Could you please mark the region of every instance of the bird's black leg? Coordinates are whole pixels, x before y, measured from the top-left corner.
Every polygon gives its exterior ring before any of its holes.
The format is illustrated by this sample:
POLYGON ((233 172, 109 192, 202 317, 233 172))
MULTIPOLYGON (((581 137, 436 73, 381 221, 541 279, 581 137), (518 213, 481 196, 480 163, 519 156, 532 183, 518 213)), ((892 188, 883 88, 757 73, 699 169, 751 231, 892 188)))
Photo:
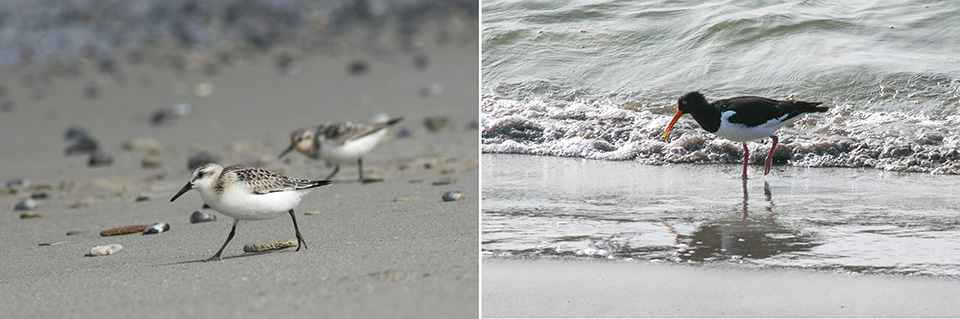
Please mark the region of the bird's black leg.
POLYGON ((363 181, 363 171, 362 158, 358 158, 359 175, 359 180, 362 181, 363 181))
POLYGON ((239 220, 238 219, 234 219, 233 225, 231 231, 228 236, 228 237, 222 246, 217 253, 213 256, 205 260, 204 261, 204 262, 215 261, 220 261, 221 259, 221 255, 223 251, 231 239, 234 237, 236 228, 237 225, 239 220))
POLYGON ((288 211, 292 219, 295 228, 296 236, 298 241, 298 245, 296 250, 294 251, 299 251, 302 243, 303 248, 307 250, 307 246, 298 228, 297 222, 295 216, 294 210, 292 209, 288 211))
POLYGON ((339 170, 339 164, 336 164, 333 172, 328 175, 325 179, 329 180, 337 174, 339 170))

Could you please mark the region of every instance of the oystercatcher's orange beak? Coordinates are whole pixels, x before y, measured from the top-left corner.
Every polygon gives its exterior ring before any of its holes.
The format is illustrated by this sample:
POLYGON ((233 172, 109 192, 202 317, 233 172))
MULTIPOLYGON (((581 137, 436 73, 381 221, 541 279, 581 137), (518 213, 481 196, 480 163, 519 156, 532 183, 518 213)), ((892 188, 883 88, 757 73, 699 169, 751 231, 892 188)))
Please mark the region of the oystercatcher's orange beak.
POLYGON ((661 138, 665 138, 672 127, 682 115, 683 114, 682 112, 678 110, 673 118, 664 132, 661 138))

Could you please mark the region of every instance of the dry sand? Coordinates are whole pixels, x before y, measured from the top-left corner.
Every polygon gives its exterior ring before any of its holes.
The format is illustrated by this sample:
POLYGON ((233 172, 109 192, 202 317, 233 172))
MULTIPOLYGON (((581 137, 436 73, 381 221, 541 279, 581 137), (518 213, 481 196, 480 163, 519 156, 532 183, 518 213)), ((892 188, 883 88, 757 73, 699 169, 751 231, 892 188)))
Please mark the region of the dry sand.
POLYGON ((544 260, 484 260, 483 265, 483 317, 956 317, 959 312, 954 303, 960 295, 960 285, 953 281, 936 279, 881 276, 851 276, 790 270, 749 270, 718 267, 621 262, 544 260))
POLYGON ((274 55, 251 57, 239 66, 222 66, 213 77, 200 71, 179 75, 166 67, 122 65, 124 81, 88 70, 75 79, 47 78, 28 67, 6 71, 0 82, 8 88, 7 98, 15 102, 14 111, 0 113, 0 180, 28 178, 33 188, 0 194, 0 237, 3 268, 0 277, 0 312, 7 318, 98 317, 196 318, 289 317, 475 317, 478 312, 478 131, 469 124, 477 119, 477 44, 470 46, 443 46, 426 51, 436 62, 434 69, 417 70, 413 55, 399 54, 385 58, 317 55, 302 58, 300 74, 281 77, 275 67, 274 55), (296 215, 309 250, 243 253, 243 244, 295 238, 289 217, 241 223, 221 262, 198 262, 214 254, 230 231, 231 218, 219 214, 217 222, 191 224, 187 217, 203 204, 195 191, 170 204, 169 199, 188 180, 187 158, 199 150, 214 153, 226 164, 254 164, 299 178, 323 179, 331 169, 300 154, 291 154, 281 161, 275 158, 287 145, 291 129, 327 121, 366 120, 378 112, 406 118, 363 160, 369 175, 380 174, 385 181, 367 184, 358 183, 356 165, 343 166, 333 185, 318 189, 304 198, 296 215), (115 162, 107 167, 87 167, 87 156, 65 156, 62 134, 69 125, 85 126, 115 162), (102 237, 97 233, 110 227, 168 222, 172 230, 161 234, 102 237), (156 128, 148 122, 152 111, 189 102, 194 114, 156 128), (36 191, 48 194, 35 209, 43 218, 21 219, 14 203, 36 191), (136 138, 156 138, 159 151, 124 151, 121 145, 136 138), (92 246, 122 244, 122 253, 101 257, 83 257, 92 246), (439 133, 428 132, 422 120, 434 116, 446 116, 450 123, 439 133), (360 77, 347 74, 348 65, 357 59, 368 62, 368 72, 360 77), (441 202, 442 193, 457 189, 467 197, 460 202, 441 202), (200 98, 192 90, 204 81, 213 84, 212 95, 200 98), (141 160, 152 154, 163 160, 160 168, 141 168, 141 160), (99 87, 99 99, 84 97, 88 86, 99 87), (23 80, 27 73, 44 85, 39 89, 23 80), (432 85, 437 96, 423 98, 419 92, 432 85), (432 183, 446 177, 457 179, 454 184, 437 186, 432 183), (93 231, 87 235, 66 236, 67 231, 93 231), (423 198, 395 203, 400 196, 423 198), (409 138, 395 135, 406 126, 409 138), (38 245, 65 242, 55 246, 38 245))

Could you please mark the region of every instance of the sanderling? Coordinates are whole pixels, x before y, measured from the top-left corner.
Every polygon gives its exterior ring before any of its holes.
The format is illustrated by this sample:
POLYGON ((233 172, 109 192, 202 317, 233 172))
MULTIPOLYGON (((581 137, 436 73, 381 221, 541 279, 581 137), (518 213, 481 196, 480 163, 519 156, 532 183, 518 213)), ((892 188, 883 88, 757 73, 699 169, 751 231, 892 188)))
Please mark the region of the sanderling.
POLYGON ((267 170, 237 165, 224 167, 215 163, 208 163, 194 169, 190 181, 171 198, 172 202, 189 190, 196 189, 205 203, 218 212, 234 218, 232 229, 220 250, 212 257, 203 261, 220 260, 221 253, 234 235, 239 220, 263 220, 277 217, 286 212, 292 217, 298 243, 297 252, 301 245, 306 249, 306 244, 299 230, 293 209, 298 205, 302 197, 314 188, 331 184, 328 180, 312 181, 288 177, 267 170))
POLYGON ((295 150, 313 159, 322 159, 335 166, 334 171, 325 179, 329 179, 336 175, 339 170, 339 164, 348 160, 356 159, 359 167, 359 180, 363 180, 362 156, 374 148, 386 133, 388 127, 402 120, 402 116, 385 122, 377 123, 355 122, 340 122, 326 123, 314 128, 304 128, 293 131, 291 135, 291 145, 279 155, 280 159, 290 151, 295 150))

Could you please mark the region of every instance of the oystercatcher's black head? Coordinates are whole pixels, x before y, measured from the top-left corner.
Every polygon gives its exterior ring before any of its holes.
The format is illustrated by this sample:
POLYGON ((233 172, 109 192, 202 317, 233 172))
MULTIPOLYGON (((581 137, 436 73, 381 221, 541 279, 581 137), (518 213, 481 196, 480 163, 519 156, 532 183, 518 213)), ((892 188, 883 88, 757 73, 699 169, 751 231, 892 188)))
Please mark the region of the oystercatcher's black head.
POLYGON ((678 110, 661 137, 665 138, 672 127, 681 116, 686 113, 690 113, 699 108, 708 104, 704 96, 700 93, 696 91, 692 91, 685 94, 678 99, 678 110))

